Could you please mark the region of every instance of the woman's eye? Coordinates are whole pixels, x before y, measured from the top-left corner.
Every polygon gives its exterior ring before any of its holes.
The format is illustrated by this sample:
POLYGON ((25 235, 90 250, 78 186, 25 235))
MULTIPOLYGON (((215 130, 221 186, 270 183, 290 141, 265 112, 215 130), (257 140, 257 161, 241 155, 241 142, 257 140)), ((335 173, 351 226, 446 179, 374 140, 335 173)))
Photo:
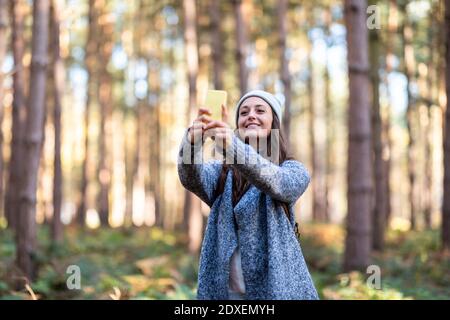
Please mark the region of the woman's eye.
POLYGON ((241 115, 246 115, 248 113, 246 112, 241 112, 241 115))

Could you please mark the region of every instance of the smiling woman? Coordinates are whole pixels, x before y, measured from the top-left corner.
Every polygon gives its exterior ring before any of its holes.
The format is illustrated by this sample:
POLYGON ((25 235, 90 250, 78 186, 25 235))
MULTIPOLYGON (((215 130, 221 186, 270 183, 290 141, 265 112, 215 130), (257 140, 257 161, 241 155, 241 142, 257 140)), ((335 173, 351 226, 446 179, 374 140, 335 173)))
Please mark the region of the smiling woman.
POLYGON ((270 130, 272 125, 273 118, 272 114, 271 109, 268 103, 262 99, 258 97, 253 96, 247 98, 239 109, 239 118, 237 127, 242 130, 245 137, 253 136, 260 137, 266 137, 270 134, 270 130))
POLYGON ((198 117, 186 133, 181 144, 178 162, 178 173, 183 186, 201 198, 211 208, 201 252, 198 280, 197 299, 317 299, 318 297, 294 231, 295 219, 294 204, 307 188, 310 178, 306 168, 299 162, 288 156, 288 152, 281 129, 281 103, 271 94, 265 91, 254 90, 243 96, 236 106, 236 135, 228 125, 226 108, 222 108, 222 121, 211 120, 209 110, 200 108, 198 117), (202 163, 202 145, 207 137, 213 138, 217 149, 225 155, 224 161, 216 160, 202 163), (269 150, 276 150, 275 160, 268 159, 248 143, 253 136, 261 143, 267 142, 269 150), (271 144, 275 144, 277 148, 271 148, 271 144))

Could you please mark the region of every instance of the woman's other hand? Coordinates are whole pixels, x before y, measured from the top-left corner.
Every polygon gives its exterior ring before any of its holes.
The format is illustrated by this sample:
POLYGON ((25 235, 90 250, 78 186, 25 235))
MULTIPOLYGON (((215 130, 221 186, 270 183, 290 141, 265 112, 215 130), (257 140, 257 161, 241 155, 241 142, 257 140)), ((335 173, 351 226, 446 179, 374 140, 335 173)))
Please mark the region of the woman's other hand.
POLYGON ((213 120, 209 117, 212 113, 206 108, 199 107, 198 113, 197 117, 193 122, 192 126, 187 130, 189 130, 188 135, 189 133, 189 141, 193 144, 194 144, 203 139, 203 135, 205 126, 211 122, 213 120))
POLYGON ((229 145, 232 141, 233 131, 228 124, 228 113, 226 107, 222 104, 222 121, 213 120, 206 124, 203 128, 205 133, 205 137, 211 137, 215 141, 217 146, 218 146, 224 150, 226 150, 229 145))

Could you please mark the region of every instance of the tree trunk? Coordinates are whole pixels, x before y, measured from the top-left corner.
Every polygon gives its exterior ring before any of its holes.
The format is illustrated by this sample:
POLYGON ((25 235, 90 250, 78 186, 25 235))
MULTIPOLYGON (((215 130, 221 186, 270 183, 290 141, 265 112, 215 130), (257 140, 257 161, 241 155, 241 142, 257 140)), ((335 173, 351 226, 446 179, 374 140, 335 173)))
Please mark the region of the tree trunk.
POLYGON ((349 142, 347 171, 348 187, 347 195, 348 199, 347 232, 345 247, 344 266, 345 271, 355 269, 364 269, 369 265, 371 245, 371 225, 372 195, 373 190, 372 183, 372 167, 371 126, 370 95, 370 88, 367 29, 366 24, 366 12, 367 4, 365 0, 345 0, 345 19, 347 31, 347 35, 349 82, 349 114, 348 118, 349 142))
POLYGON ((331 96, 331 88, 330 75, 328 67, 329 59, 329 42, 328 40, 331 36, 331 26, 332 22, 331 7, 328 7, 325 14, 325 19, 327 42, 326 58, 324 72, 325 100, 325 116, 326 138, 326 144, 325 148, 326 152, 326 166, 324 188, 324 202, 325 218, 326 222, 330 222, 331 209, 330 204, 329 193, 333 186, 335 152, 334 151, 335 137, 334 139, 335 125, 335 120, 333 104, 333 100, 331 96))
MULTIPOLYGON (((374 28, 369 31, 370 42, 369 46, 370 66, 371 70, 370 74, 372 86, 372 111, 373 139, 374 169, 374 185, 375 189, 374 200, 375 198, 372 220, 373 229, 372 236, 372 248, 377 251, 382 251, 384 247, 384 242, 386 211, 386 191, 385 187, 386 183, 385 167, 382 155, 383 150, 382 131, 382 124, 380 111, 379 92, 379 77, 378 73, 379 69, 380 45, 380 39, 378 30, 374 28)), ((376 5, 378 1, 370 1, 370 5, 376 5)))
POLYGON ((393 69, 393 45, 394 37, 397 33, 398 25, 398 13, 396 0, 390 0, 389 5, 388 28, 388 33, 386 43, 386 71, 384 80, 386 84, 388 99, 388 104, 386 108, 386 117, 385 121, 382 121, 382 129, 385 142, 384 146, 386 149, 382 152, 387 155, 384 161, 385 180, 386 202, 386 206, 385 227, 388 228, 391 214, 391 192, 390 183, 391 161, 391 157, 392 141, 390 132, 391 110, 391 94, 388 82, 388 77, 393 69))
POLYGON ((12 52, 14 61, 13 86, 12 121, 11 155, 9 163, 9 172, 8 183, 6 184, 5 201, 5 215, 7 219, 9 228, 15 231, 18 220, 19 198, 20 187, 22 183, 22 172, 24 149, 23 140, 26 111, 24 87, 25 81, 24 67, 23 65, 24 45, 23 34, 24 24, 23 1, 10 1, 10 15, 12 19, 12 52))
POLYGON ((63 235, 63 231, 61 219, 62 193, 63 188, 61 159, 61 101, 63 93, 64 77, 63 62, 60 55, 60 43, 59 39, 60 35, 60 12, 61 8, 59 0, 52 0, 51 12, 52 34, 53 82, 54 88, 53 92, 54 98, 54 148, 54 169, 53 192, 53 203, 52 234, 52 240, 55 242, 61 242, 63 235))
POLYGON ((416 137, 414 129, 415 108, 413 104, 410 86, 411 79, 414 74, 414 68, 415 64, 414 51, 412 44, 413 31, 408 19, 406 8, 406 3, 402 3, 399 7, 403 15, 404 21, 401 28, 402 32, 401 32, 403 43, 404 53, 404 73, 406 78, 407 98, 407 112, 406 117, 409 141, 408 146, 408 174, 410 186, 409 195, 409 200, 411 208, 410 217, 411 229, 413 230, 417 228, 417 200, 418 196, 416 178, 416 137))
POLYGON ((288 0, 280 0, 277 6, 278 10, 278 21, 280 52, 280 78, 284 88, 284 92, 285 102, 284 101, 285 108, 282 123, 283 121, 283 130, 286 135, 286 142, 289 147, 290 141, 290 125, 291 91, 291 79, 289 71, 289 62, 287 56, 286 42, 287 32, 287 19, 288 21, 287 12, 288 0))
POLYGON ((98 49, 98 28, 97 24, 98 16, 96 0, 89 0, 88 23, 89 23, 86 47, 85 64, 88 78, 87 83, 87 90, 84 117, 84 157, 82 167, 82 174, 80 188, 80 199, 77 210, 76 221, 79 226, 84 227, 86 220, 86 212, 89 207, 89 203, 88 190, 92 163, 91 162, 91 154, 89 146, 90 112, 92 103, 95 99, 95 92, 97 91, 96 70, 96 60, 98 49))
MULTIPOLYGON (((8 22, 8 8, 6 0, 0 0, 0 65, 3 65, 4 60, 6 55, 7 47, 7 40, 6 33, 8 22)), ((3 195, 4 191, 3 180, 4 171, 3 152, 3 141, 4 139, 2 130, 0 130, 0 188, 0 217, 2 216, 3 204, 3 195)), ((2 127, 4 111, 3 99, 4 95, 3 88, 4 84, 4 74, 0 69, 0 128, 2 127)))
POLYGON ((238 64, 239 76, 239 87, 242 96, 247 92, 248 82, 248 69, 246 65, 247 53, 248 49, 247 30, 247 24, 245 16, 243 12, 243 7, 242 0, 233 0, 232 2, 233 4, 236 22, 236 27, 235 25, 237 43, 236 52, 236 59, 238 64))
MULTIPOLYGON (((198 70, 198 56, 196 22, 196 9, 194 0, 183 0, 183 6, 185 17, 185 30, 186 52, 188 71, 189 94, 188 119, 192 119, 195 117, 195 113, 197 90, 197 85, 196 85, 198 70)), ((200 199, 193 194, 186 190, 185 197, 184 219, 187 224, 189 241, 189 251, 195 254, 199 251, 201 244, 202 225, 203 221, 201 210, 201 204, 200 199)))
MULTIPOLYGON (((429 12, 428 18, 429 22, 428 37, 429 44, 428 51, 429 58, 427 64, 427 72, 423 95, 426 100, 427 112, 427 121, 425 129, 425 175, 424 214, 425 227, 428 229, 432 229, 433 196, 433 157, 434 153, 433 142, 433 123, 432 110, 434 102, 433 101, 438 99, 433 90, 433 81, 437 84, 439 83, 435 70, 435 66, 440 64, 436 58, 439 53, 440 41, 438 29, 433 26, 436 24, 433 17, 439 16, 439 9, 438 5, 432 5, 429 12)), ((441 26, 440 22, 437 27, 441 26)))
POLYGON ((445 5, 445 23, 446 35, 445 39, 446 51, 446 90, 447 102, 445 114, 445 128, 443 140, 444 164, 444 187, 442 217, 442 242, 443 248, 450 250, 450 0, 446 0, 445 5))
MULTIPOLYGON (((312 217, 315 222, 325 222, 327 217, 325 205, 326 204, 324 182, 324 165, 325 158, 323 158, 320 151, 321 147, 318 143, 316 134, 317 130, 316 124, 319 112, 316 103, 314 72, 314 67, 312 59, 312 50, 313 45, 310 41, 308 44, 308 63, 309 75, 307 80, 310 114, 309 120, 310 122, 309 126, 310 134, 309 132, 311 152, 311 162, 312 166, 311 173, 312 178, 313 202, 312 217)), ((313 21, 309 20, 309 26, 313 26, 313 21)))
POLYGON ((151 147, 150 166, 150 170, 152 177, 150 184, 150 190, 153 194, 155 211, 155 224, 160 227, 165 227, 166 225, 165 215, 164 214, 165 210, 163 198, 164 191, 163 190, 163 182, 161 178, 161 133, 160 110, 160 102, 156 97, 160 97, 159 74, 159 70, 152 68, 149 72, 149 79, 148 96, 152 95, 155 97, 148 107, 151 111, 148 129, 150 134, 153 138, 150 142, 151 147))
MULTIPOLYGON (((131 139, 126 138, 124 143, 125 153, 125 159, 126 181, 126 203, 125 210, 123 228, 129 228, 133 226, 133 185, 134 169, 135 171, 134 164, 134 158, 133 154, 135 153, 135 149, 131 146, 130 141, 131 139)), ((133 116, 134 123, 136 121, 133 116)))
POLYGON ((20 193, 19 222, 17 236, 17 259, 18 267, 29 280, 34 279, 36 274, 35 265, 35 261, 33 257, 36 246, 36 222, 35 218, 36 208, 36 190, 41 147, 43 140, 43 131, 45 100, 46 72, 48 61, 47 51, 48 37, 49 0, 36 0, 33 4, 32 50, 28 113, 27 115, 24 141, 26 146, 24 154, 23 182, 20 193))
POLYGON ((107 4, 102 2, 100 7, 102 15, 98 18, 104 20, 100 28, 101 38, 101 43, 99 52, 102 63, 99 73, 98 90, 98 99, 100 107, 100 121, 98 179, 99 184, 98 203, 98 212, 101 226, 109 226, 110 203, 109 199, 110 195, 112 174, 112 165, 110 147, 112 145, 111 141, 112 127, 112 78, 107 68, 107 66, 111 58, 113 43, 112 37, 114 25, 108 16, 108 12, 105 8, 107 4))
POLYGON ((223 53, 224 49, 222 36, 221 29, 221 25, 220 0, 211 0, 210 8, 211 20, 211 37, 212 47, 213 69, 213 80, 214 86, 216 90, 223 90, 223 53))

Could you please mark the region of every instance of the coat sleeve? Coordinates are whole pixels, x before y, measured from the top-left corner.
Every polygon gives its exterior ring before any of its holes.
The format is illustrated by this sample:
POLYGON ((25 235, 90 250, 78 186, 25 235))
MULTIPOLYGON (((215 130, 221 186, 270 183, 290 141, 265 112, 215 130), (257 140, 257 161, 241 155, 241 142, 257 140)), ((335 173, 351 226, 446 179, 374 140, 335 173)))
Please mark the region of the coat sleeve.
POLYGON ((202 149, 203 145, 201 141, 196 144, 192 145, 188 139, 188 130, 186 130, 181 143, 178 155, 178 174, 181 184, 187 189, 196 195, 209 206, 211 207, 215 199, 213 199, 214 190, 216 189, 219 177, 222 167, 222 162, 218 160, 213 160, 203 163, 202 149))
POLYGON ((280 166, 268 160, 262 156, 250 145, 246 144, 234 134, 232 141, 225 153, 226 161, 242 173, 246 179, 260 190, 276 200, 290 204, 295 203, 304 192, 309 184, 310 180, 310 176, 304 165, 298 161, 294 160, 286 160, 280 166))

